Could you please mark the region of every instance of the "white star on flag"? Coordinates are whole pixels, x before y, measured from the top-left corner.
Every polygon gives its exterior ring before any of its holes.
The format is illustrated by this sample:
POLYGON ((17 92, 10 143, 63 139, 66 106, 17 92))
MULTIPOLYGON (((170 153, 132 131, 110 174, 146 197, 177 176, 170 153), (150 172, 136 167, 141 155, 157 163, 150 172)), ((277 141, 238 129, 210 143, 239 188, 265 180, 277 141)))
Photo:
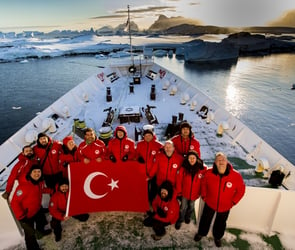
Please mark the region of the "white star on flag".
POLYGON ((111 183, 110 183, 107 185, 111 187, 111 190, 112 192, 114 188, 118 188, 119 189, 118 185, 117 184, 119 180, 115 181, 112 179, 111 178, 111 183))

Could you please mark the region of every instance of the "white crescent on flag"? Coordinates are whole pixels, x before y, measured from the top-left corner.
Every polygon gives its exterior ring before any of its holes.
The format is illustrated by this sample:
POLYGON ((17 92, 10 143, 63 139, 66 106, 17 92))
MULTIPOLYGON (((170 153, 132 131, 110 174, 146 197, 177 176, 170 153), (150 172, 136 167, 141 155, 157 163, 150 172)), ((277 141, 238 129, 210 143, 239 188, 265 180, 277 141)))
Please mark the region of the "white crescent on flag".
POLYGON ((101 172, 94 172, 90 174, 89 174, 85 180, 84 185, 84 191, 86 195, 90 198, 95 199, 100 199, 104 197, 109 193, 107 192, 105 193, 100 195, 93 193, 93 192, 90 187, 91 183, 91 182, 93 179, 95 177, 99 175, 104 176, 107 178, 108 176, 101 172))

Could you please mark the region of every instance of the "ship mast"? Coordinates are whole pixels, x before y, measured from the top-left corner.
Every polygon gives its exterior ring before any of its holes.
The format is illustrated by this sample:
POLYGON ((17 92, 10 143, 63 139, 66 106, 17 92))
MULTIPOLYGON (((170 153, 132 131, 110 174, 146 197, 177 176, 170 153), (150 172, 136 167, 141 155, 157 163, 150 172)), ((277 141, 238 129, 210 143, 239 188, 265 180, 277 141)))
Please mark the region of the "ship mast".
POLYGON ((134 61, 132 48, 132 44, 131 31, 130 15, 130 7, 131 6, 127 5, 128 11, 128 20, 127 18, 128 32, 129 36, 130 50, 132 63, 134 66, 134 61))

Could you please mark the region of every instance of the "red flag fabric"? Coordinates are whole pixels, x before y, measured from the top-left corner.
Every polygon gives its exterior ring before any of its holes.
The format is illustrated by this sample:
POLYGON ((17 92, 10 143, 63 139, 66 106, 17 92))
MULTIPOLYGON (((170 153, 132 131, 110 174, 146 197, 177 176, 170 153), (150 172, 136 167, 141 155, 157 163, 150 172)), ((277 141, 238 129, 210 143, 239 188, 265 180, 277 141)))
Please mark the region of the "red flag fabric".
POLYGON ((67 216, 71 216, 86 213, 105 211, 119 211, 142 212, 147 211, 149 207, 148 203, 147 186, 147 181, 144 169, 135 161, 121 162, 113 163, 110 161, 104 161, 100 163, 94 161, 88 164, 77 162, 69 164, 68 172, 70 187, 69 196, 67 206, 67 216))

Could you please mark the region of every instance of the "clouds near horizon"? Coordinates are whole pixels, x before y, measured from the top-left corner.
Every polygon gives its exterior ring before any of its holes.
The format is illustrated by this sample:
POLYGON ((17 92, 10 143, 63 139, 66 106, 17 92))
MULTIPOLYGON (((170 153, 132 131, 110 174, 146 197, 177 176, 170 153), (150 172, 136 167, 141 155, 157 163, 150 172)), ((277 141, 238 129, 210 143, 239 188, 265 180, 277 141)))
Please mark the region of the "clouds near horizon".
POLYGON ((281 16, 275 20, 272 21, 268 23, 269 26, 286 27, 295 27, 295 9, 294 9, 285 13, 281 16))
POLYGON ((12 29, 18 27, 43 27, 63 29, 75 29, 79 30, 92 28, 97 29, 106 25, 114 27, 126 22, 127 14, 127 5, 130 5, 131 15, 132 20, 138 25, 140 29, 147 29, 162 15, 172 18, 181 17, 188 20, 194 20, 198 23, 204 25, 212 25, 226 27, 267 26, 267 25, 295 27, 295 0, 289 0, 196 0, 151 0, 147 2, 146 0, 122 0, 118 1, 100 0, 64 0, 60 1, 56 0, 45 1, 35 0, 0 0, 0 29, 7 27, 12 29))

